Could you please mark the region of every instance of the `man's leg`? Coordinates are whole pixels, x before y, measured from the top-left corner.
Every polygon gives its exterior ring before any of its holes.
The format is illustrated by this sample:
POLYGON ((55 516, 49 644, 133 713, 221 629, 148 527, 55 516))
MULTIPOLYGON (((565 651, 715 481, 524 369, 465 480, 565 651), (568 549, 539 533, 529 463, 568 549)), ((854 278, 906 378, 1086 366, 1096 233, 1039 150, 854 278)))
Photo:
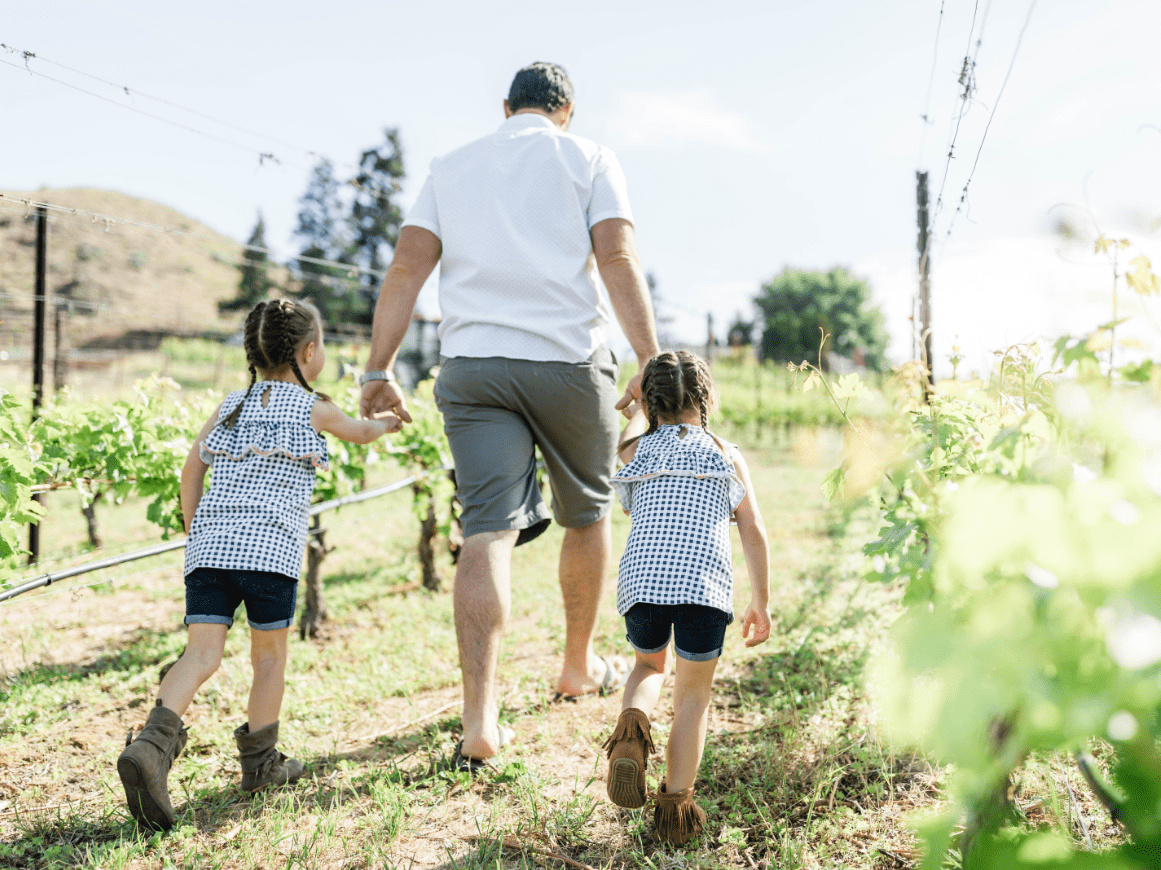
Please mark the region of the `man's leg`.
POLYGON ((494 756, 499 749, 498 705, 496 693, 496 675, 501 639, 510 610, 511 589, 510 580, 511 558, 518 531, 479 532, 466 538, 458 561, 453 596, 456 630, 462 675, 464 704, 462 718, 463 734, 462 755, 482 759, 494 756))
POLYGON ((603 518, 587 526, 566 529, 560 556, 559 573, 566 623, 565 656, 557 691, 566 695, 584 694, 599 689, 606 672, 605 664, 593 651, 593 642, 600 602, 606 589, 612 555, 611 514, 606 514, 603 518))

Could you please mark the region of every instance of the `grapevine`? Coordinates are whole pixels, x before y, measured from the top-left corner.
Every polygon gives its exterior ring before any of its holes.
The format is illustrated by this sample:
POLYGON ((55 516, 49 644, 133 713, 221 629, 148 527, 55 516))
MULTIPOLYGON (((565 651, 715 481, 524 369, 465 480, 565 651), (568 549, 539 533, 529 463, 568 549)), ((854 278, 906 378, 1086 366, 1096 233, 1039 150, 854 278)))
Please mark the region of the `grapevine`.
MULTIPOLYGON (((879 537, 865 546, 868 577, 904 585, 906 610, 893 629, 894 651, 873 666, 873 682, 891 734, 900 743, 917 745, 950 766, 952 806, 920 827, 928 848, 924 869, 941 868, 949 852, 958 853, 963 867, 1146 868, 1161 846, 1161 540, 1161 411, 1156 390, 1110 386, 1100 376, 1069 382, 1042 368, 1039 347, 1015 346, 1003 351, 992 383, 944 383, 923 404, 920 391, 897 382, 894 423, 884 449, 863 462, 876 465, 880 475, 864 474, 884 521, 879 537), (1023 829, 1010 793, 1013 777, 1028 757, 1076 753, 1088 778, 1130 836, 1127 843, 1098 859, 1056 835, 1023 829), (1094 744, 1112 747, 1108 783, 1088 751, 1094 744)), ((860 460, 856 454, 825 484, 835 495, 858 496, 860 491, 845 486, 860 460)), ((806 363, 810 378, 830 387, 819 368, 806 363)), ((865 425, 850 424, 862 442, 870 437, 865 425)))

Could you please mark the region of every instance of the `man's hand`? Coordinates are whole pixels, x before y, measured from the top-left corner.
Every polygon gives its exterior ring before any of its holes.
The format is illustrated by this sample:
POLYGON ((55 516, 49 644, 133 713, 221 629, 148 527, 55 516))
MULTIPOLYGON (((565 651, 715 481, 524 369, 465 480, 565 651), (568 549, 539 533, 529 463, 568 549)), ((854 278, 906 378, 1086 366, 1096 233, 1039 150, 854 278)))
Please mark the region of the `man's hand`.
POLYGON ((362 387, 359 406, 360 416, 367 419, 374 419, 377 414, 392 413, 406 423, 411 423, 412 419, 406 408, 405 400, 402 391, 397 383, 385 381, 370 381, 362 387))
POLYGON ((639 372, 632 377, 629 381, 625 393, 615 406, 617 410, 621 411, 624 417, 631 418, 634 412, 633 403, 641 401, 641 373, 639 372))

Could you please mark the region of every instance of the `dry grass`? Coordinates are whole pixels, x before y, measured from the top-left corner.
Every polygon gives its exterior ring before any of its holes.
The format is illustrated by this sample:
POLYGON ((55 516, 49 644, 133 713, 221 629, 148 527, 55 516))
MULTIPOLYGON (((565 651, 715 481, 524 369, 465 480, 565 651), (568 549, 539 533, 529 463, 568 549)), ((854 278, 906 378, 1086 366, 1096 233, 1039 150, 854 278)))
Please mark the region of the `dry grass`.
MULTIPOLYGON (((129 330, 166 330, 195 333, 211 330, 231 330, 240 316, 218 317, 217 301, 235 296, 241 245, 165 205, 111 191, 88 189, 41 190, 27 192, 3 191, 9 194, 87 212, 113 215, 210 237, 194 237, 118 224, 110 224, 55 211, 49 213, 48 280, 50 292, 101 306, 100 312, 70 314, 70 342, 74 348, 99 337, 119 335, 129 330)), ((31 309, 35 282, 36 225, 24 210, 6 201, 0 204, 0 292, 16 297, 0 304, 0 309, 9 312, 10 326, 19 325, 13 314, 31 309)))

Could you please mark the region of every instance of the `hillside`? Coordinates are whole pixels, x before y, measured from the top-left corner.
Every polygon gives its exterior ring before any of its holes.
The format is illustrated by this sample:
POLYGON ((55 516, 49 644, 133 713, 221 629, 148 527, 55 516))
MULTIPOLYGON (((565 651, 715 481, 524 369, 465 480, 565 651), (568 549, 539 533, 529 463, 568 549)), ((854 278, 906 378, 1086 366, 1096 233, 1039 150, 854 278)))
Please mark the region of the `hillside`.
MULTIPOLYGON (((235 295, 242 246, 168 206, 112 191, 87 189, 41 190, 33 192, 4 192, 57 205, 198 234, 190 236, 116 223, 95 222, 91 218, 58 212, 49 212, 48 279, 50 294, 80 301, 70 319, 70 336, 74 347, 112 344, 125 335, 159 332, 197 333, 234 330, 241 315, 218 316, 217 302, 235 295)), ((18 351, 32 306, 35 281, 36 221, 11 203, 0 203, 0 309, 3 313, 5 344, 14 342, 18 351)))

